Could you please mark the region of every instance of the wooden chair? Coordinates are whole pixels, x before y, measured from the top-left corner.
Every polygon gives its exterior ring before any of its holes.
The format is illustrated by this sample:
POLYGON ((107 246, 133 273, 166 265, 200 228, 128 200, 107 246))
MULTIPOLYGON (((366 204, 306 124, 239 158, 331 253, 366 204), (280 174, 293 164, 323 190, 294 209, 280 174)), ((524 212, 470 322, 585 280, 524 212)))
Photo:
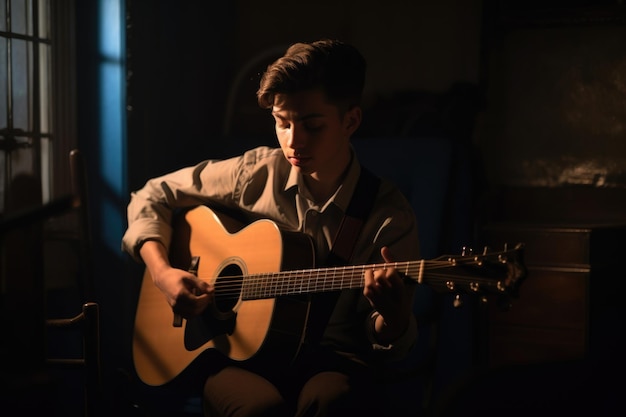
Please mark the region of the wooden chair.
POLYGON ((94 302, 87 302, 82 305, 82 311, 75 316, 67 318, 51 318, 46 320, 46 325, 49 329, 53 328, 64 329, 74 329, 79 328, 82 334, 83 352, 82 357, 64 357, 46 358, 46 365, 59 369, 78 369, 84 371, 84 408, 86 417, 99 416, 101 411, 100 405, 101 395, 100 345, 99 322, 99 305, 94 302))
MULTIPOLYGON (((81 304, 76 304, 77 314, 63 317, 45 317, 46 342, 50 345, 55 340, 64 340, 61 346, 55 346, 57 351, 54 355, 48 350, 45 357, 46 366, 54 370, 81 370, 84 400, 84 413, 86 417, 100 416, 102 411, 101 396, 102 392, 100 349, 100 316, 99 305, 95 300, 95 296, 91 247, 92 243, 89 211, 87 177, 84 157, 77 148, 70 152, 69 158, 72 187, 72 204, 69 214, 70 228, 49 233, 44 237, 48 241, 65 242, 75 255, 78 267, 76 284, 81 304), (71 334, 78 334, 80 347, 69 346, 77 343, 76 337, 72 339, 71 334), (74 353, 78 350, 79 354, 74 353)), ((48 298, 55 295, 48 294, 48 298)))

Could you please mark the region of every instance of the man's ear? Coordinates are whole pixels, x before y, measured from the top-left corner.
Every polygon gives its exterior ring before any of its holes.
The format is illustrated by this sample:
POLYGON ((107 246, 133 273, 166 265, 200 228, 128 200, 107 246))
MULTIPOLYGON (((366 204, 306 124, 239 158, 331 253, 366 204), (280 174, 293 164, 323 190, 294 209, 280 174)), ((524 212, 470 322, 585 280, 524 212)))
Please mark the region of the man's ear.
POLYGON ((344 127, 347 131, 346 133, 350 136, 355 132, 360 125, 362 120, 362 110, 360 106, 354 106, 345 113, 344 118, 344 127))

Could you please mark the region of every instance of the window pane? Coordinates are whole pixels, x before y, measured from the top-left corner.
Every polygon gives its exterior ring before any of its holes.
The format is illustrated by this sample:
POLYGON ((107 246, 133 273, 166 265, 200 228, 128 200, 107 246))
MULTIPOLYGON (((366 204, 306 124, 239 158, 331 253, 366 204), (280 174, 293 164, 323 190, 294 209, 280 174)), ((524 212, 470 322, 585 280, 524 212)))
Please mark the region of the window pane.
POLYGON ((32 20, 31 15, 32 5, 31 0, 10 0, 11 8, 11 31, 20 34, 32 35, 32 20))
POLYGON ((27 138, 18 136, 17 140, 19 148, 13 150, 8 156, 10 166, 11 170, 9 179, 10 183, 7 188, 9 201, 11 197, 19 199, 13 202, 12 209, 23 208, 40 204, 41 196, 40 180, 36 175, 37 171, 33 169, 33 162, 32 157, 33 153, 31 148, 21 147, 28 143, 33 143, 27 138))
POLYGON ((5 31, 7 30, 6 25, 6 1, 8 0, 0 0, 0 31, 5 31))
POLYGON ((31 86, 29 82, 32 78, 32 69, 30 64, 32 55, 31 50, 31 45, 25 41, 14 39, 12 42, 12 59, 11 66, 12 82, 13 126, 17 129, 30 130, 30 113, 29 109, 32 98, 31 86))
POLYGON ((50 59, 50 46, 45 44, 40 44, 39 47, 40 54, 39 55, 39 70, 40 92, 40 110, 41 120, 40 131, 45 134, 51 132, 50 123, 50 114, 51 108, 50 104, 51 100, 50 93, 50 70, 51 66, 50 59))
POLYGON ((39 26, 39 37, 45 39, 50 39, 49 26, 49 0, 38 0, 39 6, 39 16, 38 20, 39 26))
POLYGON ((32 145, 33 141, 29 138, 25 137, 16 137, 15 139, 17 148, 11 151, 9 155, 11 166, 11 175, 13 179, 20 174, 27 174, 31 175, 36 172, 33 168, 32 153, 32 145))
POLYGON ((6 128, 8 124, 7 121, 7 105, 8 97, 7 60, 7 40, 4 38, 0 38, 0 129, 6 128))
POLYGON ((41 174, 42 198, 44 203, 51 201, 52 182, 53 170, 52 145, 50 139, 46 138, 41 138, 41 174))

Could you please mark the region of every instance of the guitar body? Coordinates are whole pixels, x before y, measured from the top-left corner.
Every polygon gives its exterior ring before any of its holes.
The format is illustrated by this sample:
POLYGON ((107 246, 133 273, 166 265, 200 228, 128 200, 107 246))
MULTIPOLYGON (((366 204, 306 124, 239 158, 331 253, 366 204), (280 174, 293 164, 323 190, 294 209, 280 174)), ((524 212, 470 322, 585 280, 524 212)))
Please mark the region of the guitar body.
POLYGON ((244 227, 232 218, 216 212, 205 206, 200 206, 177 218, 170 250, 170 260, 173 266, 183 269, 193 269, 199 279, 214 284, 216 291, 215 305, 197 317, 176 323, 171 308, 147 271, 144 275, 137 307, 133 340, 133 358, 138 377, 148 385, 162 385, 177 376, 206 349, 216 349, 234 361, 271 360, 275 358, 295 357, 302 343, 310 306, 307 297, 297 296, 243 300, 241 294, 244 277, 251 274, 280 271, 314 266, 314 247, 309 237, 303 234, 281 231, 273 221, 260 220, 244 227))

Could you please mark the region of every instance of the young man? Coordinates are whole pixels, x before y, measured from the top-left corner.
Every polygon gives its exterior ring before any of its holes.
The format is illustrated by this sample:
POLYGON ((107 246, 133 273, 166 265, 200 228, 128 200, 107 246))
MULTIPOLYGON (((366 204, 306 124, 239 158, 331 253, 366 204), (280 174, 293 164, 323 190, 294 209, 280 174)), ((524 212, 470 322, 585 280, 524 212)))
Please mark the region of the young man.
MULTIPOLYGON (((365 78, 366 61, 355 48, 338 41, 323 40, 315 42, 293 44, 263 75, 257 95, 259 105, 272 111, 280 149, 261 147, 247 151, 241 156, 222 161, 210 160, 149 181, 141 190, 133 193, 128 209, 128 229, 123 239, 123 248, 145 265, 156 286, 162 291, 174 313, 186 318, 202 315, 216 298, 216 284, 198 279, 188 271, 172 267, 168 258, 172 229, 170 225, 174 210, 204 205, 235 209, 250 221, 263 218, 272 219, 281 229, 309 234, 315 247, 315 267, 328 265, 335 238, 358 184, 361 168, 350 141, 361 122, 360 102, 365 78)), ((415 341, 417 331, 412 309, 413 289, 394 268, 390 267, 364 270, 361 288, 342 290, 332 302, 327 298, 313 298, 311 308, 334 306, 318 337, 306 335, 304 345, 294 361, 272 357, 267 363, 252 365, 224 358, 209 369, 204 391, 204 407, 208 416, 314 416, 379 415, 378 401, 381 397, 374 382, 375 365, 381 360, 403 357, 415 341)), ((399 191, 388 182, 382 181, 374 193, 374 203, 354 240, 350 264, 367 265, 419 259, 417 227, 412 208, 399 191)))

